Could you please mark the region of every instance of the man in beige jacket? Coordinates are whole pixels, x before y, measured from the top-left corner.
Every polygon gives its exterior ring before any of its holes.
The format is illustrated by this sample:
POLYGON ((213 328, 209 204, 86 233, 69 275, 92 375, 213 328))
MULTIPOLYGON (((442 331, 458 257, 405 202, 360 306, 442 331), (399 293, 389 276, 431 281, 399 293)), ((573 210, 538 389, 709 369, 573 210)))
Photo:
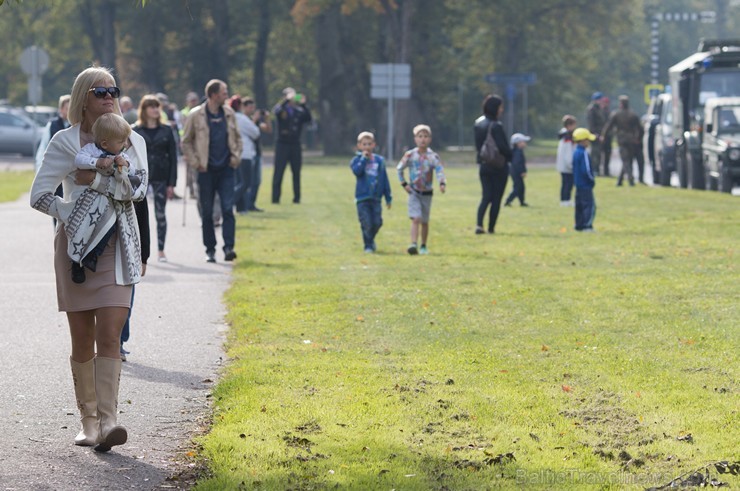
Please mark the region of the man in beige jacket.
POLYGON ((219 195, 222 217, 222 226, 224 259, 231 262, 237 257, 234 250, 235 234, 234 202, 235 172, 241 161, 242 141, 238 130, 234 111, 225 103, 228 98, 228 87, 222 80, 214 79, 206 84, 205 91, 207 99, 204 103, 192 109, 185 123, 182 140, 182 148, 189 166, 198 172, 199 202, 201 213, 203 242, 206 249, 206 262, 215 262, 216 238, 213 217, 214 196, 219 195))

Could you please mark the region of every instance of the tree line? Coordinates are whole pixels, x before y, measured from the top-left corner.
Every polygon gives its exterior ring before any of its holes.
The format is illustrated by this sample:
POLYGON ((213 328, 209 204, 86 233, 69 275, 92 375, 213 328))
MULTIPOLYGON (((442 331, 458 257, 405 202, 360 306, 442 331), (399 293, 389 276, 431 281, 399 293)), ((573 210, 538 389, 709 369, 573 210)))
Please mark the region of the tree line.
POLYGON ((432 125, 436 147, 471 143, 471 126, 486 92, 505 94, 508 88, 490 84, 483 78, 490 73, 535 73, 538 81, 526 90, 514 86, 513 129, 551 138, 556 134, 562 114, 572 113, 581 118, 591 92, 598 90, 613 96, 626 92, 640 102, 644 84, 650 82, 650 19, 655 11, 719 11, 716 24, 687 23, 661 26, 661 82, 669 65, 692 53, 700 37, 737 31, 738 8, 729 0, 523 0, 516 2, 497 0, 150 0, 73 0, 48 2, 19 0, 0 3, 0 34, 6 54, 0 60, 0 97, 19 105, 26 104, 26 78, 17 62, 23 49, 34 44, 48 51, 52 63, 43 76, 43 100, 52 106, 59 95, 68 92, 76 73, 93 62, 113 68, 123 92, 136 100, 146 93, 164 92, 181 105, 188 90, 201 93, 208 79, 221 78, 229 84, 230 92, 253 96, 262 109, 276 104, 283 88, 290 85, 306 95, 318 124, 320 142, 326 154, 345 154, 353 145, 356 134, 363 130, 375 131, 382 146, 386 132, 386 101, 370 99, 370 65, 374 63, 410 63, 412 70, 412 98, 396 102, 395 141, 402 145, 410 143, 410 127, 420 122, 432 125))

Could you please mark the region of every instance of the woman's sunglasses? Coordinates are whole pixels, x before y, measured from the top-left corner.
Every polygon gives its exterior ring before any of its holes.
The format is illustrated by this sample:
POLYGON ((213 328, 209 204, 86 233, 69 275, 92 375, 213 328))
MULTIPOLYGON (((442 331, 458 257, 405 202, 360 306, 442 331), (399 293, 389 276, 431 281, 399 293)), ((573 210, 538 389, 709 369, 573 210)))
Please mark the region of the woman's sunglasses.
POLYGON ((120 88, 114 86, 110 87, 92 87, 88 92, 92 92, 95 97, 100 99, 104 98, 108 93, 113 99, 119 98, 121 93, 120 88))

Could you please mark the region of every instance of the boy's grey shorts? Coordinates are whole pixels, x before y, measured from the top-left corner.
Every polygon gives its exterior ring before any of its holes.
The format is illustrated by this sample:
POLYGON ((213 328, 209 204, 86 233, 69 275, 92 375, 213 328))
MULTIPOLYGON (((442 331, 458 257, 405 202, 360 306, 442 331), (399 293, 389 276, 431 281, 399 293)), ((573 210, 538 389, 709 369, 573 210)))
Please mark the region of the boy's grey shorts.
POLYGON ((410 218, 421 218, 421 223, 428 223, 430 218, 430 214, 432 199, 433 195, 422 195, 412 191, 413 192, 409 195, 408 204, 408 213, 410 218))

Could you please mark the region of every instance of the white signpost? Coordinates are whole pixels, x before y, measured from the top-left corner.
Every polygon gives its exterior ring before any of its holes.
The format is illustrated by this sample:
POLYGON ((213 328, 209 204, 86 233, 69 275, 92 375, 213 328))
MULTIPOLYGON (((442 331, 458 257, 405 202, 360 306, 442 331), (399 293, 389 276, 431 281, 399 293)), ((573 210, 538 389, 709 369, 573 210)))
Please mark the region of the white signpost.
POLYGON ((387 99, 388 103, 388 126, 387 149, 387 161, 392 163, 393 159, 394 110, 394 99, 409 99, 411 96, 411 68, 409 64, 371 64, 371 98, 376 99, 387 99))
POLYGON ((20 59, 20 64, 22 69, 25 74, 29 75, 28 96, 29 104, 36 106, 42 100, 42 90, 41 75, 48 69, 49 63, 49 57, 46 51, 34 45, 27 48, 22 52, 20 59))

